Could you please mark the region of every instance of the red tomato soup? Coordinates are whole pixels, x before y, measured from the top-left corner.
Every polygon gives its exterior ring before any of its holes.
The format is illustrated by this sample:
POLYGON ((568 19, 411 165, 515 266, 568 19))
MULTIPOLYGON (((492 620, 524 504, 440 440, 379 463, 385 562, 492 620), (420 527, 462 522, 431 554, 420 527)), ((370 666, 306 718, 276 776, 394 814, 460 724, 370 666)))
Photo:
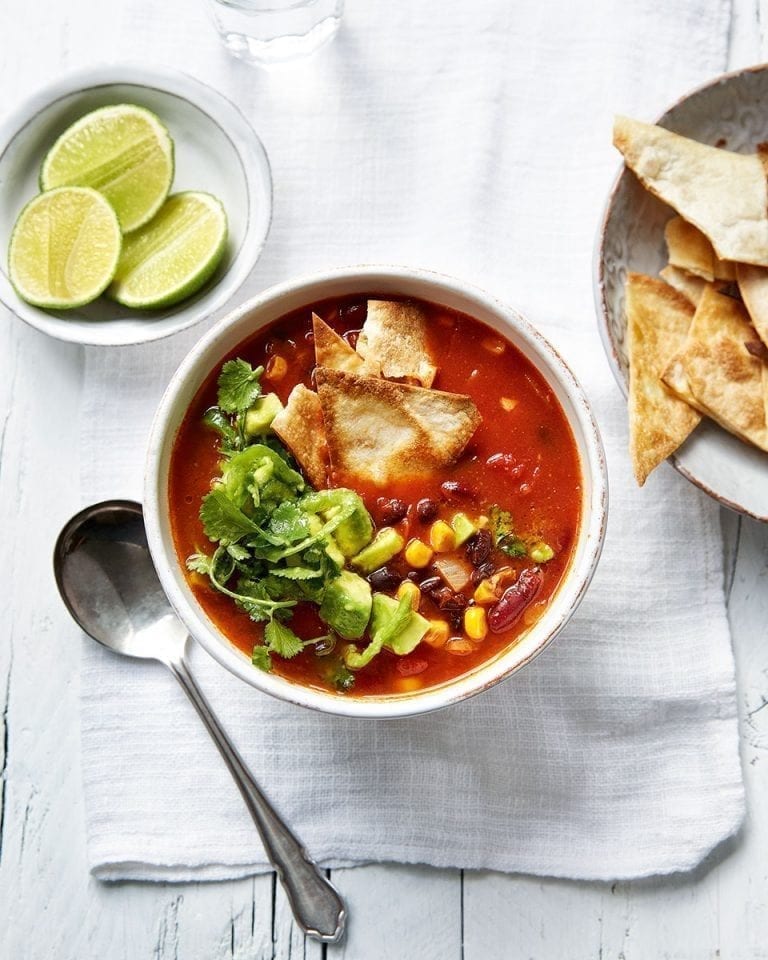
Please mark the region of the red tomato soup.
MULTIPOLYGON (((413 567, 404 550, 369 578, 374 588, 394 596, 403 580, 417 584, 418 613, 444 627, 430 633, 408 654, 402 657, 385 648, 363 668, 352 672, 354 680, 340 686, 341 651, 348 641, 338 640, 330 651, 309 645, 291 659, 272 656, 272 671, 294 682, 355 697, 410 693, 449 682, 509 648, 542 615, 569 568, 580 519, 582 477, 575 441, 558 400, 536 368, 510 343, 473 317, 422 301, 429 323, 430 348, 439 371, 432 388, 471 396, 483 420, 459 460, 433 476, 398 480, 384 488, 347 482, 363 498, 376 527, 393 526, 408 544, 416 538, 429 546, 434 523, 441 519, 450 524, 459 511, 470 517, 481 530, 452 551, 436 553, 424 567, 413 567), (472 570, 470 582, 460 591, 449 587, 433 564, 441 558, 454 558, 472 570), (510 516, 515 534, 499 540, 499 528, 490 522, 495 506, 510 516)), ((297 382, 313 388, 314 354, 311 315, 313 310, 353 346, 366 315, 366 295, 318 302, 282 317, 239 345, 225 360, 237 357, 266 368, 261 380, 263 392, 275 392, 284 404, 297 382)), ((213 553, 199 516, 201 502, 220 473, 219 437, 203 423, 203 415, 217 400, 218 366, 197 394, 177 434, 172 452, 169 483, 170 516, 176 551, 182 566, 192 553, 213 553)), ((229 597, 217 591, 202 574, 187 573, 189 585, 204 611, 231 642, 248 655, 263 640, 264 624, 255 622, 229 597)), ((286 624, 305 641, 328 632, 311 603, 299 603, 286 624)), ((368 635, 355 642, 361 650, 368 641, 368 635)))

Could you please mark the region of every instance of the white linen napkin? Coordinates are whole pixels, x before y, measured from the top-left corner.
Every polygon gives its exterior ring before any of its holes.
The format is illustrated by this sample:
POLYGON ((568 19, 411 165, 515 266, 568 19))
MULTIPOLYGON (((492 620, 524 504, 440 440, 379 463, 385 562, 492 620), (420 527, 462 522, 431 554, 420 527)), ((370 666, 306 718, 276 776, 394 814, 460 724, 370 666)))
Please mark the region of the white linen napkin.
MULTIPOLYGON (((273 282, 330 265, 383 261, 432 267, 478 282, 522 309, 560 348, 593 400, 607 449, 611 487, 610 523, 600 570, 576 617, 550 650, 514 678, 475 699, 431 716, 383 723, 322 716, 265 697, 229 675, 196 647, 192 668, 255 775, 315 856, 328 864, 386 860, 588 878, 626 878, 688 869, 739 826, 743 813, 733 667, 724 605, 718 508, 664 464, 641 491, 633 485, 628 461, 625 406, 604 359, 595 326, 590 265, 594 233, 618 158, 609 146, 613 111, 651 118, 687 88, 724 69, 730 8, 727 0, 579 4, 534 0, 401 4, 351 4, 337 41, 312 59, 264 74, 226 59, 205 23, 184 21, 179 0, 155 13, 172 21, 175 47, 244 109, 268 145, 275 178, 275 218, 268 246, 240 300, 273 282)), ((101 879, 217 879, 267 869, 261 845, 235 788, 183 694, 161 667, 124 662, 88 643, 83 646, 82 739, 90 863, 101 879)), ((82 446, 82 500, 141 495, 144 445, 153 410, 172 371, 202 328, 142 349, 87 350, 82 446)), ((155 23, 149 50, 163 56, 163 23, 155 23)), ((147 22, 127 20, 123 28, 144 43, 147 22)))

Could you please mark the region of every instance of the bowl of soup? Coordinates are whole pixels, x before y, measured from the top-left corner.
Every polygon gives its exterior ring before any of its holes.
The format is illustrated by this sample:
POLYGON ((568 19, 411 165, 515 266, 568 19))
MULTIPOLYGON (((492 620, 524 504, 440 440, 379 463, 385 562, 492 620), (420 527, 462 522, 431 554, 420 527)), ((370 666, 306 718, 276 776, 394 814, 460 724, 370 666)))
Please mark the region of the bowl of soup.
POLYGON ((607 482, 603 447, 587 398, 563 359, 521 314, 478 288, 432 272, 400 267, 344 268, 272 288, 228 315, 195 345, 174 375, 158 408, 149 443, 144 506, 150 549, 167 596, 192 634, 225 669, 260 690, 302 706, 357 717, 396 717, 426 712, 465 699, 512 675, 544 650, 572 616, 591 581, 602 548, 607 508, 607 482))

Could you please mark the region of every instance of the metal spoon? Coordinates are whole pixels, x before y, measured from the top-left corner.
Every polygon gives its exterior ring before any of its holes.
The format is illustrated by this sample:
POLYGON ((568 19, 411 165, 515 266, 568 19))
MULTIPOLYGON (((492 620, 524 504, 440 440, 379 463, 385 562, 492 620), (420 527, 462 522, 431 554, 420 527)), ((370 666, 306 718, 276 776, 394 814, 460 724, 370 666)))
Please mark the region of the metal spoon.
POLYGON ((310 936, 324 942, 337 942, 343 934, 346 911, 341 897, 265 797, 219 723, 189 671, 184 658, 190 639, 171 607, 161 587, 149 553, 141 506, 135 502, 115 500, 96 504, 75 515, 64 527, 54 549, 54 570, 61 597, 76 622, 94 640, 120 654, 145 659, 156 659, 168 667, 184 689, 216 744, 241 793, 257 827, 270 862, 274 866, 286 892, 298 925, 310 936))

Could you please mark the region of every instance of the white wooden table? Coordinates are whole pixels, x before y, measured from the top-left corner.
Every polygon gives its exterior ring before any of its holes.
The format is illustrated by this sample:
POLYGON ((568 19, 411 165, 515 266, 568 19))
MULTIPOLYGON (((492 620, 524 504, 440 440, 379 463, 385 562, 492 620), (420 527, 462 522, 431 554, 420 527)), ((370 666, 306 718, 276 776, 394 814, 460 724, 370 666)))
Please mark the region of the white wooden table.
MULTIPOLYGON (((79 655, 53 584, 49 557, 56 531, 78 507, 78 405, 83 366, 82 350, 46 339, 3 313, 0 322, 0 625, 0 959, 211 960, 215 958, 349 958, 355 960, 535 958, 539 960, 689 958, 768 958, 768 708, 768 601, 768 529, 724 511, 730 614, 738 670, 742 755, 748 794, 748 818, 742 833, 689 877, 607 885, 390 865, 334 871, 334 879, 352 908, 348 936, 340 947, 323 948, 299 935, 281 890, 272 876, 215 884, 100 884, 87 873, 79 756, 78 675, 79 655)), ((75 0, 65 5, 29 3, 4 8, 0 30, 0 85, 6 105, 63 69, 74 68, 88 44, 70 33, 89 16, 99 26, 111 6, 75 0)), ((764 58, 768 1, 734 0, 730 59, 734 68, 764 58)), ((151 23, 153 3, 135 3, 151 23)), ((106 30, 119 47, 119 21, 106 30)))

